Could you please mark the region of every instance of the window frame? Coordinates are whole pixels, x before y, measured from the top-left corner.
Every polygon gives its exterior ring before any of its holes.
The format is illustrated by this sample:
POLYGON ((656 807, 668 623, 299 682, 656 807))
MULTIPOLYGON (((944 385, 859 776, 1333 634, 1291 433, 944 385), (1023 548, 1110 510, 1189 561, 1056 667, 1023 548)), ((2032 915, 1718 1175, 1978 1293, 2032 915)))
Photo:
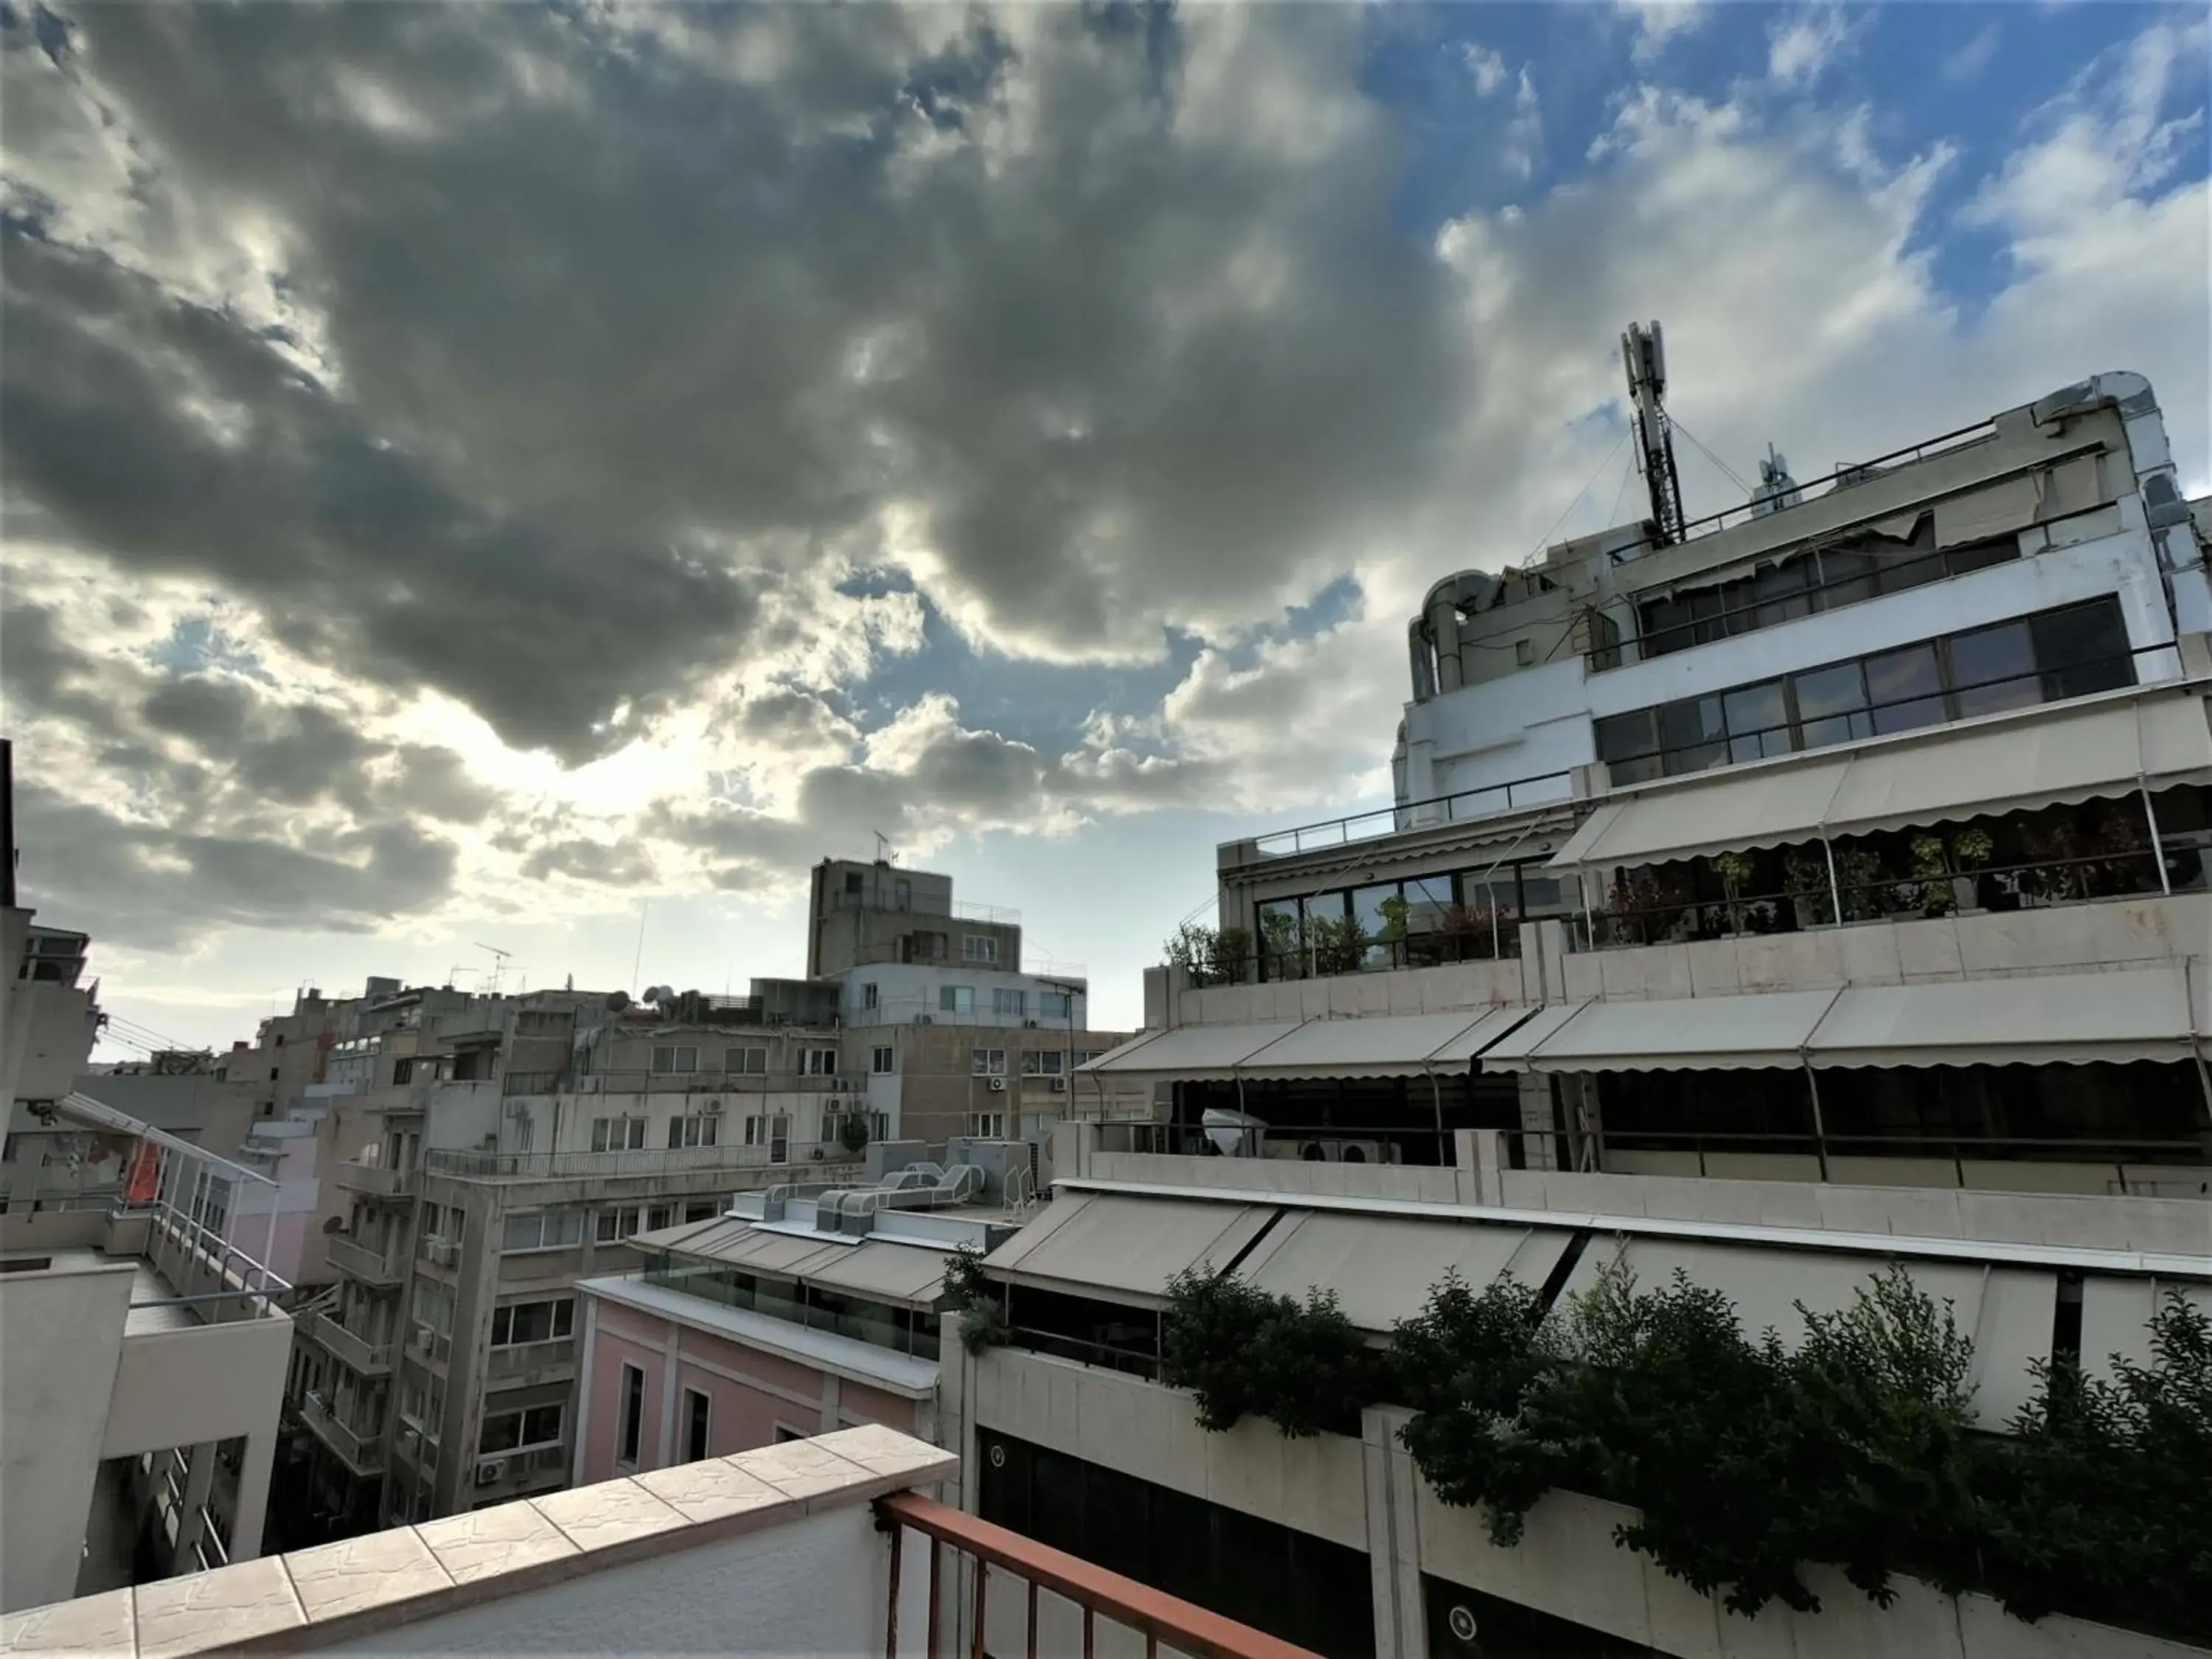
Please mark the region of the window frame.
POLYGON ((655 1044, 650 1051, 649 1067, 653 1075, 694 1075, 698 1068, 698 1048, 696 1044, 655 1044), (663 1063, 663 1056, 667 1056, 667 1063, 663 1063))
POLYGON ((971 1047, 971 1077, 1003 1078, 1006 1075, 1006 1049, 1003 1047, 989 1047, 979 1045, 971 1047))
POLYGON ((962 934, 962 960, 963 963, 994 967, 1000 961, 1000 942, 995 935, 966 933, 962 934))
POLYGON ((872 1048, 870 1075, 890 1075, 896 1072, 896 1048, 894 1045, 878 1045, 872 1048))
POLYGON ((703 1461, 711 1455, 713 1405, 712 1396, 706 1390, 688 1386, 682 1388, 682 1407, 681 1431, 684 1437, 683 1462, 690 1462, 703 1461))

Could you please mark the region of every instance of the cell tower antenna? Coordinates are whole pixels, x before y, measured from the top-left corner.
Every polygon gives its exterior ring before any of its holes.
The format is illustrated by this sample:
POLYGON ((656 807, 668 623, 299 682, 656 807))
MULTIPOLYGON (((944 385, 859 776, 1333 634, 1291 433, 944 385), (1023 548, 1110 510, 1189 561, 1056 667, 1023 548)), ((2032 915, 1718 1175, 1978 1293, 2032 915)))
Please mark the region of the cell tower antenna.
POLYGON ((495 957, 495 965, 490 971, 489 988, 485 994, 495 997, 499 994, 502 977, 512 952, 478 942, 475 948, 484 950, 495 957))
POLYGON ((1655 320, 1648 325, 1632 323, 1621 338, 1640 465, 1647 482, 1655 532, 1658 545, 1677 544, 1685 538, 1686 519, 1672 441, 1672 426, 1663 404, 1666 383, 1662 331, 1655 320))

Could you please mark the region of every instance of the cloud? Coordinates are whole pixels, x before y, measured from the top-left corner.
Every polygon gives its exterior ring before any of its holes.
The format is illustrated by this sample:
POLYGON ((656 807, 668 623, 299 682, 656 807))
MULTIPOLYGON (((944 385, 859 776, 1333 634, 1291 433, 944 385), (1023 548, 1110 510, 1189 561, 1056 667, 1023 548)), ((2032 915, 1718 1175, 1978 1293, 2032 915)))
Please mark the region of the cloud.
POLYGON ((1620 0, 1620 9, 1634 21, 1636 32, 1632 50, 1633 61, 1640 67, 1652 67, 1673 41, 1702 27, 1711 10, 1706 0, 1620 0))
POLYGON ((1503 55, 1475 40, 1462 42, 1460 49, 1463 62, 1472 80, 1478 97, 1488 97, 1504 83, 1510 71, 1503 55))
POLYGON ((1956 82, 1972 81, 1978 76, 1992 59, 2002 33, 1997 23, 1987 24, 1943 60, 1942 70, 1945 78, 1956 82))
POLYGON ((1816 81, 1853 36, 1856 27, 1837 6, 1803 9, 1785 14, 1769 31, 1768 77, 1782 87, 1802 89, 1816 81))

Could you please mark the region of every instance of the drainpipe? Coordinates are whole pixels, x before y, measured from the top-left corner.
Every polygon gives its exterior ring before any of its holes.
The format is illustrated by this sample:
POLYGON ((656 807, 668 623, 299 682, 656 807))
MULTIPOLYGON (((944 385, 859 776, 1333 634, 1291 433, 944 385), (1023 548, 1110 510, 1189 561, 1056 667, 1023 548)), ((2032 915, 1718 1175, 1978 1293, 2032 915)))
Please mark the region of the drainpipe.
POLYGON ((1813 1121, 1816 1155, 1820 1182, 1826 1185, 1830 1179, 1823 1113, 1819 1094, 1815 1071, 1810 1058, 1813 1040, 1846 988, 1839 986, 1832 995, 1830 1002, 1808 1031, 1800 1050, 1801 1065, 1807 1080, 1813 1121))

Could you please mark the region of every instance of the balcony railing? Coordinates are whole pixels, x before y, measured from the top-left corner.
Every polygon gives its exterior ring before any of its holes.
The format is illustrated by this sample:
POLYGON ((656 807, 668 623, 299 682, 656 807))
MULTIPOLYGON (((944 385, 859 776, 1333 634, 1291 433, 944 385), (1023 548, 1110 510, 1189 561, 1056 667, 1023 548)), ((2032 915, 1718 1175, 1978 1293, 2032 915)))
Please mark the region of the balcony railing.
POLYGON ((404 1263, 342 1235, 332 1235, 325 1241, 329 1262, 333 1267, 359 1280, 375 1285, 398 1285, 405 1275, 404 1263))
POLYGON ((295 1323, 304 1333, 354 1371, 363 1376, 376 1376, 389 1372, 392 1357, 391 1343, 372 1343, 326 1315, 317 1313, 295 1316, 295 1323))
POLYGON ((470 1180, 550 1179, 579 1176, 643 1177, 691 1172, 768 1168, 772 1164, 770 1146, 720 1146, 629 1151, 498 1153, 435 1149, 425 1153, 425 1168, 430 1175, 470 1180))
POLYGON ((313 1432, 340 1456, 356 1474, 372 1475, 380 1471, 383 1463, 379 1431, 359 1431, 338 1419, 321 1395, 312 1392, 305 1396, 300 1413, 313 1432))
POLYGON ((910 1530, 929 1540, 927 1562, 915 1565, 927 1574, 927 1612, 922 1646, 929 1659, 945 1652, 944 1591, 959 1583, 953 1572, 963 1566, 973 1656, 1013 1650, 1007 1641, 987 1646, 988 1629, 1020 1630, 1024 1654, 1075 1652, 1074 1631, 1046 1632, 1042 1626, 1066 1610, 1041 1601, 1041 1591, 1073 1607, 1066 1621, 1079 1626, 1079 1652, 1087 1659, 1096 1652, 1100 1620, 1141 1635, 1148 1656, 1166 1650, 1200 1659, 1316 1659, 1310 1651, 910 1491, 876 1499, 878 1523, 889 1534, 890 1549, 884 1659, 899 1659, 898 1620, 904 1534, 910 1530), (996 1625, 991 1610, 1006 1597, 1015 1597, 1023 1610, 1018 1624, 996 1625))
POLYGON ((408 1195, 412 1190, 415 1172, 351 1161, 340 1161, 332 1167, 331 1178, 336 1187, 369 1196, 396 1198, 408 1195))
POLYGON ((573 1340, 566 1337, 546 1341, 492 1348, 489 1352, 484 1375, 489 1384, 504 1387, 535 1386, 568 1380, 574 1375, 575 1353, 573 1340))
POLYGON ((1546 806, 1572 806, 1572 769, 1564 769, 1320 822, 1255 838, 1254 846, 1261 858, 1287 857, 1412 831, 1498 817, 1546 806))

